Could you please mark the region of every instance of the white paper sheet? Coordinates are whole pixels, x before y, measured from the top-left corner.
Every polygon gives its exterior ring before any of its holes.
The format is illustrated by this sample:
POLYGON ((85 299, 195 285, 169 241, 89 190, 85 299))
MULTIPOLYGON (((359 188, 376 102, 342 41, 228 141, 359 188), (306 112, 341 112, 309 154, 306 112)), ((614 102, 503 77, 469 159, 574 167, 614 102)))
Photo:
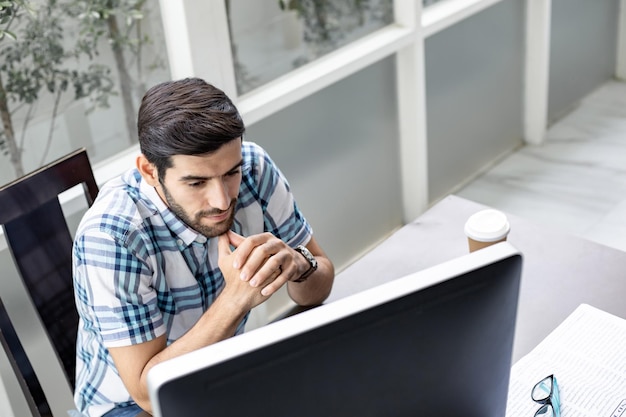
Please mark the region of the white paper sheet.
POLYGON ((560 325, 532 351, 517 362, 512 368, 507 407, 507 417, 533 417, 535 412, 540 406, 531 399, 531 390, 535 383, 553 373, 557 379, 560 390, 562 417, 626 417, 626 320, 620 318, 583 303, 560 325))

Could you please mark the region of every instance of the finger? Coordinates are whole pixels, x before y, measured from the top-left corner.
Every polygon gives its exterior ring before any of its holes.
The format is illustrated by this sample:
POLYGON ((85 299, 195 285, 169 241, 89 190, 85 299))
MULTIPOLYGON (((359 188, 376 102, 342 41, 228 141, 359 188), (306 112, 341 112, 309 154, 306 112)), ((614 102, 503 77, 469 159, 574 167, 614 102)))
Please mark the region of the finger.
MULTIPOLYGON (((230 230, 224 235, 226 235, 229 241, 230 245, 231 245, 237 249, 245 240, 246 239, 242 236, 230 230)), ((233 268, 235 269, 239 269, 241 265, 240 261, 238 259, 238 255, 236 254, 234 259, 233 262, 233 268)))
POLYGON ((268 239, 261 235, 256 235, 247 238, 237 249, 234 256, 241 272, 241 279, 244 281, 249 281, 258 274, 257 285, 260 285, 271 273, 278 265, 283 263, 284 255, 277 259, 280 251, 280 245, 285 243, 276 238, 268 239), (265 264, 274 257, 273 261, 267 265, 272 268, 266 269, 262 269, 265 264))
POLYGON ((231 230, 227 231, 227 235, 230 241, 230 244, 236 248, 238 247, 244 242, 245 238, 242 236, 231 230))
POLYGON ((282 266, 280 265, 278 265, 278 267, 273 273, 270 278, 271 282, 272 281, 276 279, 283 273, 282 266))
POLYGON ((287 281, 284 276, 279 276, 273 281, 269 284, 264 287, 261 291, 261 295, 268 297, 270 296, 280 289, 287 281))
MULTIPOLYGON (((271 274, 264 282, 265 286, 266 285, 276 280, 283 272, 283 271, 280 265, 279 265, 277 269, 274 270, 271 274)), ((252 285, 255 286, 257 285, 252 285)))
MULTIPOLYGON (((245 238, 233 232, 228 235, 233 240, 234 246, 238 249, 234 259, 233 266, 236 269, 241 269, 248 261, 249 256, 256 247, 263 244, 263 241, 259 239, 259 235, 253 235, 245 238)), ((243 274, 242 279, 245 280, 251 275, 249 270, 247 273, 243 274)))
MULTIPOLYGON (((254 287, 261 287, 272 281, 279 275, 283 272, 282 271, 280 260, 270 257, 255 271, 250 280, 250 285, 254 287), (276 274, 277 270, 281 272, 277 276, 276 274)), ((248 268, 248 264, 246 264, 246 269, 248 268)), ((247 262, 251 264, 251 261, 247 262)))
POLYGON ((265 259, 274 254, 279 250, 276 244, 277 238, 269 233, 265 233, 253 235, 243 238, 237 239, 237 235, 233 233, 234 237, 237 241, 238 245, 237 246, 238 250, 236 256, 236 261, 241 268, 246 263, 253 252, 257 252, 257 256, 262 252, 261 258, 265 259))
POLYGON ((223 234, 218 236, 218 256, 220 257, 224 256, 228 256, 232 254, 232 252, 230 248, 230 240, 227 234, 223 234))

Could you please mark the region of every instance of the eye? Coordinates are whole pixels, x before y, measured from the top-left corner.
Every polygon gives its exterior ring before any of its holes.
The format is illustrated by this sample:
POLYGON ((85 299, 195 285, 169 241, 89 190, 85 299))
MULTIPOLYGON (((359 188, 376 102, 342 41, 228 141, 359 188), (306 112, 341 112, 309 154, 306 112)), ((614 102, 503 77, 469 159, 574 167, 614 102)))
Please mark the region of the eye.
POLYGON ((203 185, 204 182, 202 181, 195 181, 197 182, 193 182, 186 184, 190 187, 193 188, 197 188, 203 185))

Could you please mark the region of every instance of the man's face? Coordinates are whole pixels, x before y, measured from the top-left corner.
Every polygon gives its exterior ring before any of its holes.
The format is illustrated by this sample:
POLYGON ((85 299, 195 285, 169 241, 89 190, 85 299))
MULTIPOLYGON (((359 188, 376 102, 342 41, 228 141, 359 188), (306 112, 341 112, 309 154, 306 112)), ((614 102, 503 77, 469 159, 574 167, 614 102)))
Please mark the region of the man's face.
POLYGON ((176 155, 172 157, 173 166, 167 169, 165 176, 161 180, 157 192, 175 214, 190 227, 207 237, 215 237, 228 231, 233 224, 236 203, 242 176, 241 165, 242 165, 241 140, 233 140, 222 146, 216 153, 198 156, 176 155))

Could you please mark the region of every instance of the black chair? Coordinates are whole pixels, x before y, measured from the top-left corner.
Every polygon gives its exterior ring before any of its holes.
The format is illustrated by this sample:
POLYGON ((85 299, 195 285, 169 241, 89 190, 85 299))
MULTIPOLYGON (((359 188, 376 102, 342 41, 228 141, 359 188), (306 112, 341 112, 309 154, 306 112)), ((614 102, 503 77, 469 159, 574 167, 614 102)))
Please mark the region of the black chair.
POLYGON ((21 392, 32 417, 41 417, 41 416, 31 392, 28 388, 26 381, 11 351, 2 331, 0 331, 0 347, 5 353, 8 359, 8 362, 15 378, 15 380, 19 386, 21 392))
MULTIPOLYGON (((0 220, 7 243, 18 271, 37 311, 53 347, 64 370, 71 388, 74 389, 76 342, 78 315, 75 307, 72 277, 72 238, 58 198, 59 194, 81 184, 90 207, 99 192, 85 148, 80 149, 0 188, 0 220)), ((42 416, 53 416, 36 374, 4 307, 0 302, 0 328, 42 416)))

